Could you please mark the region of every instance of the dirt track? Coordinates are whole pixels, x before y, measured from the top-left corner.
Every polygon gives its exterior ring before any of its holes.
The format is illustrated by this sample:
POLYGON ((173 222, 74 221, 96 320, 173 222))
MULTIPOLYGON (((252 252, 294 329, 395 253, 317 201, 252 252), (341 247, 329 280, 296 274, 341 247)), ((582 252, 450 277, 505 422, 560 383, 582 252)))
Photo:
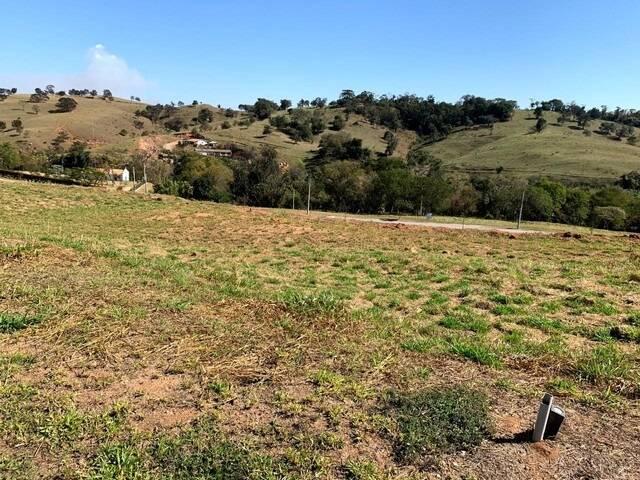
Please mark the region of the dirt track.
POLYGON ((405 225, 432 228, 463 230, 467 229, 471 230, 517 234, 539 234, 548 235, 554 233, 544 231, 508 228, 504 228, 485 225, 472 224, 444 223, 433 223, 405 220, 386 220, 378 218, 360 217, 349 216, 327 215, 325 218, 336 220, 344 220, 365 222, 382 224, 387 225, 405 225))

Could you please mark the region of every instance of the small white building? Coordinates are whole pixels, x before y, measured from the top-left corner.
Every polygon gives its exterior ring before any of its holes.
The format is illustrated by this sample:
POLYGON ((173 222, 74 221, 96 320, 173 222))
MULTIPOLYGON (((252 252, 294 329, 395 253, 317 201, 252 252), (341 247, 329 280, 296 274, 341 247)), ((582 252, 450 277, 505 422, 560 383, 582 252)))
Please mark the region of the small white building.
POLYGON ((109 181, 116 182, 123 182, 125 183, 130 181, 130 173, 126 167, 122 169, 111 168, 101 169, 96 170, 103 172, 106 176, 109 181))

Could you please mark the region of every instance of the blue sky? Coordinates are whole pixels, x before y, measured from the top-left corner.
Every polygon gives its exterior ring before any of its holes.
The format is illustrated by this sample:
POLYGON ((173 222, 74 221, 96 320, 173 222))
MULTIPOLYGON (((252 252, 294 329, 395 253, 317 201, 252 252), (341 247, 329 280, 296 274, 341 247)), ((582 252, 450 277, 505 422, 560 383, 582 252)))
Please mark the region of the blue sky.
POLYGON ((343 88, 392 94, 408 92, 453 101, 466 94, 515 99, 524 107, 531 97, 541 99, 556 97, 592 106, 639 108, 640 47, 640 3, 636 0, 603 1, 581 0, 368 0, 195 1, 106 1, 103 5, 78 1, 28 1, 4 3, 0 22, 4 46, 0 51, 0 86, 28 89, 51 82, 62 88, 110 88, 120 96, 138 95, 149 101, 199 100, 229 106, 253 102, 258 95, 274 99, 326 97, 333 100, 343 88))

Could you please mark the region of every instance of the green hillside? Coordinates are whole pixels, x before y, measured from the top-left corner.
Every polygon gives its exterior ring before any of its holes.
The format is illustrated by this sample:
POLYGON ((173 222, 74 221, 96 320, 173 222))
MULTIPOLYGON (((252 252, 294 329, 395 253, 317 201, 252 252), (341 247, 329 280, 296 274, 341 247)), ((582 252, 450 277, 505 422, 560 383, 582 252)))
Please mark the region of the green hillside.
POLYGON ((600 122, 594 122, 587 128, 593 132, 589 137, 571 121, 562 126, 556 123, 558 113, 545 112, 545 118, 548 122, 547 128, 541 134, 529 133, 536 122, 531 111, 516 111, 512 122, 496 123, 492 134, 489 129, 472 129, 454 133, 444 140, 429 146, 427 150, 440 159, 452 170, 471 172, 493 171, 500 166, 505 172, 520 176, 546 176, 562 178, 592 180, 613 179, 632 170, 640 169, 640 147, 630 145, 625 140, 619 141, 596 133, 600 122))
MULTIPOLYGON (((596 133, 600 122, 594 122, 587 128, 593 132, 589 137, 571 121, 561 126, 556 123, 557 113, 545 112, 548 127, 540 134, 530 133, 535 121, 531 111, 517 111, 511 121, 495 124, 493 131, 486 128, 472 128, 454 133, 443 140, 425 148, 435 156, 442 160, 449 170, 470 173, 491 173, 501 166, 507 174, 518 176, 546 176, 568 179, 595 181, 609 181, 632 170, 640 169, 640 148, 596 133)), ((12 119, 21 118, 25 128, 22 136, 10 128, 0 132, 0 142, 8 141, 18 143, 24 148, 35 150, 47 148, 62 130, 69 134, 68 145, 74 140, 86 141, 94 150, 101 151, 117 148, 132 151, 138 148, 160 148, 175 138, 164 126, 165 118, 155 125, 147 119, 133 115, 145 104, 118 99, 111 102, 96 98, 74 97, 78 103, 77 109, 69 113, 50 113, 59 97, 53 96, 46 102, 38 104, 28 103, 28 95, 15 95, 0 103, 0 120, 10 126, 12 119), (142 128, 134 128, 136 118, 143 122, 142 128)), ((180 107, 174 116, 181 118, 189 130, 198 125, 193 121, 202 107, 213 110, 213 120, 202 134, 221 143, 232 143, 247 147, 273 146, 278 152, 281 159, 291 163, 299 162, 310 156, 317 149, 320 136, 316 136, 313 142, 295 142, 286 135, 273 129, 269 135, 263 134, 267 119, 249 124, 246 113, 235 112, 233 117, 226 117, 224 110, 208 105, 188 106, 180 107), (231 128, 222 128, 227 121, 231 128)), ((387 128, 371 124, 361 116, 351 114, 343 131, 363 140, 364 145, 379 153, 384 152, 386 145, 382 138, 387 128)), ((395 155, 404 156, 417 137, 413 132, 401 130, 397 134, 399 142, 395 155)), ((325 108, 324 114, 327 125, 339 110, 325 108)))

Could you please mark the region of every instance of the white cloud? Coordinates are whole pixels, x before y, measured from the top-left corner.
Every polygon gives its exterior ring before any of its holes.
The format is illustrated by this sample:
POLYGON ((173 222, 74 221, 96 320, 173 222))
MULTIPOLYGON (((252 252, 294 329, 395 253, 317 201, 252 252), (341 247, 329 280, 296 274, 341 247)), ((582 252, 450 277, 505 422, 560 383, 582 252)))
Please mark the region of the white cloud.
POLYGON ((30 92, 36 87, 42 88, 48 84, 53 84, 58 89, 83 88, 100 90, 110 89, 114 95, 127 98, 132 95, 143 96, 145 92, 151 85, 135 68, 130 67, 123 58, 111 52, 103 44, 97 44, 87 52, 87 65, 84 71, 79 73, 62 75, 58 74, 48 74, 41 72, 35 75, 31 74, 0 74, 0 86, 10 88, 15 86, 22 92, 30 92))
POLYGON ((78 76, 76 81, 83 85, 76 88, 95 88, 99 90, 109 88, 114 94, 124 96, 135 94, 139 94, 149 85, 143 77, 136 69, 130 67, 124 59, 112 53, 103 44, 98 44, 89 50, 88 57, 89 61, 86 71, 78 76))

